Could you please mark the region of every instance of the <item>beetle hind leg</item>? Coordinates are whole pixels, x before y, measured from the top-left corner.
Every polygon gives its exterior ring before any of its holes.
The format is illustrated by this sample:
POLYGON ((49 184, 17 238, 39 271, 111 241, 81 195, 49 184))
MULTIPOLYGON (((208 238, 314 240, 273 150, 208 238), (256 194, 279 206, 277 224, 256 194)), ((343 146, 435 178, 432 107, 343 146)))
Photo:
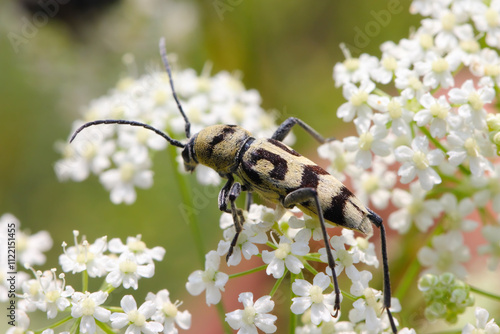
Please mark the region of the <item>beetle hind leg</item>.
POLYGON ((391 303, 391 288, 389 272, 388 259, 387 255, 386 234, 385 229, 382 218, 372 211, 373 210, 368 209, 369 212, 368 217, 373 224, 380 229, 381 241, 382 258, 383 262, 384 288, 383 292, 384 296, 383 304, 385 309, 387 312, 393 333, 397 333, 397 330, 394 319, 390 311, 391 303))
POLYGON ((314 200, 316 206, 317 212, 321 227, 325 245, 328 260, 328 264, 332 272, 334 287, 335 296, 334 309, 335 312, 334 317, 338 317, 338 312, 340 309, 340 291, 335 270, 335 260, 334 260, 329 241, 329 237, 327 233, 322 210, 320 204, 318 195, 316 189, 312 188, 300 188, 288 194, 284 199, 283 204, 285 208, 290 208, 297 204, 298 204, 312 200, 314 200))

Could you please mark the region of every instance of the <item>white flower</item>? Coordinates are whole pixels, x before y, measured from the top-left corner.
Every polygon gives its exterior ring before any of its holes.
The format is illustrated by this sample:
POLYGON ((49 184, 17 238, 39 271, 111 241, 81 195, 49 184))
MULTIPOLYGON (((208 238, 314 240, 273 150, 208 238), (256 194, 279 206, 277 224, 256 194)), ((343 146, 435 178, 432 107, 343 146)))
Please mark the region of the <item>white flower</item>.
MULTIPOLYGON (((353 323, 364 321, 364 325, 359 326, 367 332, 379 333, 390 328, 390 323, 387 314, 384 310, 383 303, 382 304, 383 296, 382 292, 368 287, 363 292, 364 298, 357 299, 353 304, 353 308, 349 312, 349 320, 353 323)), ((393 312, 397 312, 401 310, 401 306, 398 299, 394 298, 391 298, 391 306, 390 310, 393 312)), ((396 323, 397 326, 397 319, 394 319, 396 323)))
POLYGON ((377 65, 379 65, 370 70, 370 75, 373 80, 380 83, 385 84, 389 83, 393 77, 395 71, 402 66, 400 62, 394 57, 388 54, 384 53, 380 61, 377 65))
POLYGON ((274 307, 274 302, 272 301, 270 296, 263 296, 253 303, 253 294, 250 292, 244 292, 239 295, 238 301, 242 303, 245 309, 241 310, 237 310, 226 314, 226 321, 233 329, 238 330, 238 334, 244 334, 257 333, 257 328, 266 333, 272 333, 276 332, 277 328, 274 324, 278 317, 268 313, 272 311, 274 307))
POLYGON ((443 58, 434 52, 429 52, 426 56, 424 61, 418 62, 415 65, 415 69, 419 75, 423 75, 423 84, 432 88, 440 86, 443 88, 447 88, 454 85, 454 79, 452 73, 460 64, 460 59, 452 53, 443 58))
POLYGON ((441 178, 439 175, 431 166, 438 166, 444 159, 444 153, 438 149, 436 149, 429 151, 429 146, 427 138, 423 136, 414 138, 411 144, 411 148, 407 146, 400 146, 395 149, 395 154, 396 160, 403 163, 399 169, 398 174, 401 178, 401 183, 410 183, 417 175, 423 189, 428 190, 432 189, 433 185, 441 183, 441 178))
POLYGON ((399 210, 391 213, 388 219, 388 223, 391 228, 397 230, 402 234, 408 232, 412 222, 415 222, 416 227, 422 232, 426 232, 434 223, 434 218, 438 217, 442 210, 442 206, 440 202, 434 199, 426 200, 427 192, 421 187, 419 183, 412 183, 410 186, 410 192, 397 188, 393 190, 392 202, 399 210))
MULTIPOLYGON (((259 250, 255 243, 260 244, 265 244, 268 240, 266 233, 256 228, 254 229, 251 223, 245 222, 243 225, 243 231, 240 233, 232 254, 227 262, 227 266, 233 265, 237 265, 241 262, 242 256, 248 260, 253 256, 259 254, 259 250)), ((224 231, 224 240, 219 241, 217 252, 219 256, 223 256, 229 251, 230 245, 236 233, 235 229, 232 225, 224 231)), ((232 219, 231 214, 227 214, 232 219)))
POLYGON ((470 198, 464 198, 459 202, 454 194, 450 193, 445 193, 440 200, 444 213, 442 220, 442 224, 448 229, 456 229, 464 231, 471 231, 475 229, 478 225, 476 221, 470 219, 466 219, 467 216, 475 210, 475 206, 473 202, 470 198))
POLYGON ((101 132, 97 132, 95 136, 90 135, 96 132, 90 132, 81 138, 77 137, 72 143, 62 142, 56 144, 57 150, 63 155, 63 159, 57 161, 54 168, 59 180, 64 181, 70 179, 77 182, 83 181, 92 173, 97 175, 111 166, 110 156, 115 152, 116 146, 114 142, 110 140, 105 140, 101 132))
MULTIPOLYGON (((417 123, 418 126, 424 126, 431 123, 430 132, 433 137, 442 138, 447 132, 447 124, 451 121, 452 115, 450 112, 451 107, 447 101, 446 96, 442 95, 437 99, 433 97, 429 92, 420 98, 419 101, 424 108, 419 111, 415 114, 414 119, 417 123)), ((459 123, 458 119, 455 123, 459 123)))
POLYGON ((386 97, 380 97, 378 100, 379 102, 375 108, 383 113, 374 115, 373 120, 376 125, 383 125, 384 127, 390 124, 390 128, 394 134, 398 136, 407 135, 410 133, 410 129, 409 125, 413 117, 413 113, 406 108, 406 99, 402 96, 398 97, 394 97, 390 99, 386 97))
MULTIPOLYGON (((354 58, 347 55, 346 59, 342 63, 338 63, 334 66, 333 75, 336 87, 339 87, 351 83, 356 83, 361 82, 365 80, 369 80, 370 76, 370 70, 376 67, 378 63, 378 59, 375 57, 367 54, 363 54, 358 58, 354 58)), ((345 50, 347 53, 349 52, 345 50)))
POLYGON ((447 140, 450 145, 450 149, 447 153, 449 157, 450 164, 457 166, 468 160, 470 169, 472 174, 477 177, 482 176, 485 171, 493 171, 493 165, 485 156, 493 156, 493 147, 491 143, 484 133, 472 130, 467 132, 457 131, 453 131, 447 136, 447 140))
POLYGON ((176 325, 185 330, 189 329, 191 325, 191 314, 187 310, 179 312, 178 307, 183 303, 178 301, 171 303, 168 290, 164 289, 159 291, 156 295, 152 293, 148 293, 146 300, 154 302, 156 307, 156 311, 152 318, 155 321, 164 325, 163 334, 177 334, 178 332, 176 325))
POLYGON ((206 301, 207 305, 220 303, 221 297, 221 291, 224 291, 224 287, 228 280, 228 275, 219 271, 220 257, 216 251, 210 251, 206 256, 205 271, 199 270, 195 271, 188 277, 188 281, 186 284, 186 288, 191 295, 199 295, 206 289, 206 301))
POLYGON ((491 254, 488 260, 488 268, 493 271, 496 269, 500 261, 500 226, 494 226, 489 225, 482 227, 481 231, 483 236, 489 243, 485 245, 478 246, 478 252, 481 254, 491 254))
POLYGON ((298 297, 292 298, 291 311, 296 314, 303 314, 306 310, 311 309, 311 322, 316 325, 319 325, 322 321, 327 322, 331 320, 334 313, 333 307, 335 300, 335 293, 323 294, 324 290, 329 287, 331 281, 330 277, 323 273, 318 273, 314 278, 312 284, 305 280, 297 279, 292 283, 292 290, 298 297))
POLYGON ((106 282, 110 284, 115 288, 121 285, 126 289, 132 288, 137 290, 138 286, 138 279, 142 277, 149 278, 154 275, 155 267, 153 263, 148 263, 142 265, 138 263, 137 258, 133 253, 126 251, 119 256, 118 259, 114 258, 109 258, 106 269, 110 272, 106 277, 106 282))
POLYGON ((59 262, 64 272, 69 272, 76 273, 86 270, 90 277, 102 277, 106 272, 105 266, 108 259, 108 257, 102 253, 107 249, 107 237, 98 238, 93 244, 89 244, 87 240, 83 239, 80 245, 77 240, 79 233, 76 229, 73 233, 75 246, 72 246, 66 249, 67 244, 63 241, 64 254, 60 255, 59 262))
POLYGON ((472 16, 474 22, 477 29, 482 32, 486 32, 486 42, 489 46, 496 47, 500 47, 500 1, 496 0, 491 0, 489 7, 479 7, 483 10, 472 16))
POLYGON ((473 124, 475 128, 481 130, 486 126, 486 118, 487 112, 483 105, 491 103, 495 95, 494 90, 489 87, 482 87, 477 90, 474 87, 473 80, 466 80, 460 88, 454 88, 449 91, 450 102, 462 105, 458 109, 459 114, 464 118, 465 122, 473 124))
POLYGON ((496 334, 500 333, 500 327, 495 323, 495 319, 492 318, 490 321, 488 321, 489 315, 488 311, 480 307, 476 307, 475 312, 476 322, 476 326, 469 323, 462 329, 462 334, 472 334, 479 333, 492 334, 496 334))
POLYGON ((146 189, 151 187, 152 183, 153 172, 149 170, 151 163, 146 151, 135 152, 132 150, 128 153, 122 151, 118 152, 113 155, 113 160, 117 167, 116 169, 107 170, 100 175, 100 180, 106 189, 110 191, 110 195, 111 201, 115 204, 124 203, 129 204, 133 203, 136 198, 135 186, 146 189))
POLYGON ((402 90, 401 95, 403 97, 406 99, 412 99, 416 97, 418 99, 425 93, 428 91, 428 87, 425 86, 421 80, 418 73, 414 70, 413 70, 403 68, 396 70, 395 87, 402 90))
POLYGON ((394 171, 387 170, 387 164, 379 159, 375 159, 372 165, 372 171, 363 173, 359 177, 352 180, 356 195, 360 199, 363 204, 367 205, 370 201, 377 210, 385 209, 391 196, 391 191, 397 179, 394 171))
POLYGON ((370 129, 369 123, 363 122, 358 118, 354 122, 358 131, 359 137, 352 136, 344 138, 344 142, 346 150, 356 152, 355 161, 358 166, 365 169, 369 168, 372 163, 372 153, 379 156, 383 157, 390 154, 390 145, 382 140, 388 135, 385 126, 374 125, 370 129))
MULTIPOLYGON (((359 262, 360 258, 359 250, 355 247, 352 247, 348 250, 346 250, 345 243, 350 246, 355 245, 356 242, 353 236, 353 232, 349 230, 343 229, 342 232, 342 236, 334 236, 330 239, 330 243, 333 248, 332 253, 335 260, 335 272, 338 277, 344 269, 348 277, 353 281, 358 280, 359 278, 359 272, 354 265, 359 262)), ((320 259, 326 263, 327 263, 326 248, 323 248, 318 251, 321 255, 320 259)), ((331 268, 327 267, 326 271, 328 275, 332 275, 331 268)))
POLYGON ((328 171, 337 179, 342 182, 346 180, 346 174, 356 173, 356 171, 360 167, 355 166, 353 162, 354 162, 355 153, 346 151, 344 142, 339 140, 333 140, 335 141, 330 141, 318 147, 318 153, 321 158, 327 159, 331 162, 328 167, 328 171))
POLYGON ((298 274, 304 266, 300 259, 296 256, 303 256, 309 253, 309 247, 306 241, 297 241, 293 242, 284 236, 281 236, 279 244, 277 245, 277 249, 273 251, 268 251, 266 250, 262 251, 262 259, 264 263, 268 264, 266 271, 268 275, 272 274, 274 278, 278 278, 282 277, 285 271, 285 267, 293 273, 298 274))
POLYGON ((376 88, 375 84, 371 81, 367 80, 363 80, 359 87, 358 87, 351 83, 345 84, 343 88, 343 97, 349 101, 340 106, 337 111, 337 116, 347 122, 352 121, 356 116, 365 122, 370 121, 372 114, 372 110, 367 103, 371 92, 376 88))
MULTIPOLYGON (((2 244, 7 245, 7 231, 15 228, 15 232, 11 235, 15 235, 16 243, 16 257, 18 262, 29 266, 36 265, 43 265, 46 261, 46 256, 42 253, 51 249, 53 244, 50 234, 46 231, 40 231, 32 235, 20 230, 20 221, 13 215, 9 213, 5 213, 0 218, 0 234, 1 232, 0 240, 2 244)), ((7 253, 4 254, 5 258, 1 260, 7 260, 7 253)), ((5 251, 8 249, 5 246, 5 251)))
POLYGON ((462 233, 456 230, 454 230, 445 234, 436 236, 432 240, 433 249, 426 246, 419 250, 417 255, 420 262, 423 266, 428 267, 423 273, 440 274, 447 272, 453 273, 460 278, 464 278, 467 272, 465 268, 461 263, 470 260, 470 252, 468 247, 463 242, 463 238, 462 233))
POLYGON ((137 310, 137 305, 133 296, 129 295, 125 295, 122 299, 120 303, 124 313, 114 313, 110 316, 111 326, 116 329, 120 329, 128 325, 125 333, 136 334, 142 333, 149 334, 158 333, 163 330, 163 325, 155 321, 145 321, 148 319, 155 313, 156 310, 154 302, 148 301, 144 302, 137 310))
POLYGON ((93 293, 85 292, 87 293, 75 292, 72 297, 72 303, 71 316, 74 318, 81 318, 80 323, 80 331, 83 333, 87 333, 91 334, 96 332, 96 326, 95 319, 96 319, 102 322, 108 322, 110 317, 111 312, 98 305, 100 305, 105 302, 108 296, 108 294, 102 291, 98 291, 93 293))
POLYGON ((414 14, 418 13, 424 16, 428 16, 435 15, 443 11, 444 7, 445 9, 453 0, 414 0, 411 4, 410 9, 410 13, 414 14))
POLYGON ((147 248, 145 243, 141 240, 142 236, 140 234, 135 237, 127 237, 126 245, 118 238, 114 238, 109 241, 108 246, 109 251, 115 253, 122 253, 127 251, 132 253, 135 255, 137 263, 140 264, 150 263, 154 261, 152 260, 161 261, 165 254, 165 248, 158 246, 151 249, 147 248))
POLYGON ((37 275, 43 296, 35 303, 40 310, 47 312, 47 319, 54 319, 59 311, 63 311, 70 306, 70 302, 68 298, 72 296, 75 291, 71 286, 65 286, 64 274, 59 275, 63 280, 58 280, 55 275, 55 268, 50 271, 46 271, 42 276, 37 275))

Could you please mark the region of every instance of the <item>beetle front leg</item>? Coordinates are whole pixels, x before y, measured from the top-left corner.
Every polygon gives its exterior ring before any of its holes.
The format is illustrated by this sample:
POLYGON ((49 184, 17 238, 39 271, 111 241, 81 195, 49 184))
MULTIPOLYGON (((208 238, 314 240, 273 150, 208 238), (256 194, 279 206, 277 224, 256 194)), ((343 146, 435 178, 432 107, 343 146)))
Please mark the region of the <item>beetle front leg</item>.
POLYGON ((237 198, 241 193, 242 189, 241 184, 237 182, 232 185, 227 198, 229 200, 231 208, 231 212, 233 219, 235 229, 236 233, 231 242, 230 247, 226 256, 226 263, 233 252, 235 246, 236 246, 239 235, 243 228, 244 221, 243 210, 236 207, 235 202, 237 198))
POLYGON ((329 237, 327 233, 322 210, 319 202, 319 198, 316 189, 312 188, 300 188, 288 194, 285 198, 283 202, 284 207, 288 209, 298 204, 312 200, 316 203, 317 215, 319 219, 324 240, 328 262, 328 264, 332 272, 334 287, 335 297, 334 310, 335 312, 334 317, 338 317, 338 312, 340 309, 340 291, 337 280, 337 276, 335 270, 335 260, 334 260, 329 241, 329 237))

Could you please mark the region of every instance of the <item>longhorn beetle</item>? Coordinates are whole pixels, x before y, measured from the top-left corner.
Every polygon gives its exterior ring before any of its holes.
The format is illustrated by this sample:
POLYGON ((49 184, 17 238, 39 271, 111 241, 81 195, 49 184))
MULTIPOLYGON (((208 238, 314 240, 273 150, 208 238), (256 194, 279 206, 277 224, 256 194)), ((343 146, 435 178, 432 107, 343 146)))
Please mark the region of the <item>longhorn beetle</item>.
POLYGON ((221 211, 232 214, 236 233, 231 243, 226 260, 231 256, 244 224, 243 210, 236 207, 235 201, 242 192, 255 192, 267 200, 288 209, 296 206, 309 215, 318 217, 327 252, 328 264, 332 272, 335 295, 335 318, 340 310, 340 292, 334 267, 335 263, 329 244, 329 237, 326 230, 325 220, 334 225, 372 235, 372 223, 380 229, 384 280, 384 293, 383 306, 387 312, 393 333, 398 332, 393 317, 389 309, 391 305, 391 295, 385 229, 381 217, 361 203, 348 188, 322 168, 310 160, 304 157, 282 142, 294 125, 299 125, 319 143, 324 143, 328 141, 311 127, 301 120, 291 116, 280 125, 271 138, 256 139, 245 129, 236 125, 216 125, 210 126, 191 136, 190 123, 183 109, 175 91, 170 67, 166 54, 165 41, 161 38, 160 43, 161 57, 168 75, 172 93, 180 113, 185 120, 185 134, 188 139, 187 143, 182 143, 150 125, 134 121, 122 120, 99 120, 88 122, 77 129, 71 138, 70 143, 84 128, 101 124, 122 124, 146 128, 161 136, 171 144, 182 149, 182 156, 186 171, 192 172, 199 163, 214 169, 221 177, 228 179, 218 195, 218 206, 221 211), (235 181, 234 175, 238 177, 240 182, 235 181))

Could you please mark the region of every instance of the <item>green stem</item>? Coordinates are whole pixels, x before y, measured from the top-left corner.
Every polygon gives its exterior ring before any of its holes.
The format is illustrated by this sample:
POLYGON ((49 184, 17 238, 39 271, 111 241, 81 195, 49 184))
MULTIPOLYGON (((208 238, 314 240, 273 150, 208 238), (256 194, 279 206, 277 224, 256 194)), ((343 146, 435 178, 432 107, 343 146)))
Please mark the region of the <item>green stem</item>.
POLYGON ((221 320, 221 324, 223 329, 225 333, 229 334, 233 333, 232 329, 231 328, 227 322, 225 320, 225 310, 221 300, 217 305, 216 303, 216 307, 218 314, 218 315, 221 320))
POLYGON ((246 271, 229 275, 229 279, 230 279, 243 276, 250 274, 266 269, 267 265, 268 264, 266 264, 246 271))
POLYGON ((484 296, 495 300, 500 301, 500 296, 498 295, 493 294, 489 292, 479 289, 469 285, 470 288, 472 292, 479 294, 484 296))
POLYGON ((399 299, 400 300, 404 297, 414 281, 415 278, 418 274, 420 270, 420 265, 416 257, 414 259, 403 275, 403 279, 399 282, 398 287, 393 296, 399 299))
POLYGON ((107 324, 100 321, 96 319, 97 320, 95 320, 98 327, 106 333, 109 334, 115 334, 114 330, 108 325, 107 324))
POLYGON ((51 328, 55 328, 73 319, 74 318, 70 315, 66 317, 44 328, 37 330, 34 331, 34 333, 41 333, 45 330, 51 328))
POLYGON ((84 270, 82 273, 82 291, 84 292, 88 291, 88 274, 87 270, 84 270))
POLYGON ((185 207, 187 214, 189 218, 187 222, 191 231, 191 234, 194 240, 195 247, 197 251, 199 260, 201 265, 204 266, 205 262, 205 249, 203 241, 202 233, 200 228, 200 224, 197 216, 192 205, 193 201, 191 190, 186 177, 178 172, 178 164, 176 160, 177 154, 176 147, 169 145, 170 160, 177 174, 176 181, 182 197, 182 202, 186 204, 185 207))
POLYGON ((269 294, 272 298, 274 294, 275 294, 282 282, 288 272, 288 269, 285 268, 285 272, 284 273, 276 282, 271 290, 270 294, 269 294))
MULTIPOLYGON (((289 327, 289 332, 290 334, 294 334, 296 330, 297 324, 297 319, 298 321, 297 315, 290 310, 289 327)), ((292 304, 292 300, 295 296, 295 293, 294 295, 293 291, 290 286, 290 305, 292 304)), ((296 277, 296 275, 292 273, 291 272, 290 279, 290 285, 295 281, 296 277)), ((285 275, 281 276, 284 277, 285 275)))

